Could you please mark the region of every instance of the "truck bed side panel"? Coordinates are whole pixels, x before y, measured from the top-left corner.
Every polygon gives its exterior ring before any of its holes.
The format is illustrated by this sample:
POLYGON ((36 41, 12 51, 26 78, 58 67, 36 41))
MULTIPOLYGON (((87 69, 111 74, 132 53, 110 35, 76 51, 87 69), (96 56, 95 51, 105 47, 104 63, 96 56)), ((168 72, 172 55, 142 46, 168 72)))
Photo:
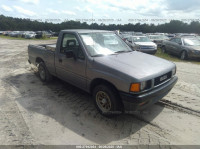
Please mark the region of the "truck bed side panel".
POLYGON ((36 61, 38 57, 39 58, 43 60, 49 72, 53 75, 55 75, 55 63, 54 65, 55 57, 55 51, 49 50, 44 47, 46 46, 42 46, 38 45, 40 46, 29 45, 28 50, 29 60, 32 64, 36 65, 36 61))

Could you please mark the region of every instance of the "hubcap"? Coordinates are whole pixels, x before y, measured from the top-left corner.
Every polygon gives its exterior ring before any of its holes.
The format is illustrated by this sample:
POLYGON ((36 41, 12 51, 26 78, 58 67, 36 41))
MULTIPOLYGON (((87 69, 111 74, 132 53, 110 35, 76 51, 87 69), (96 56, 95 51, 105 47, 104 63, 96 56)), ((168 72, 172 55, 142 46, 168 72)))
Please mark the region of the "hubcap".
POLYGON ((39 73, 42 80, 45 80, 45 71, 43 67, 40 67, 39 73))
POLYGON ((96 102, 98 106, 101 110, 102 112, 106 112, 110 111, 111 107, 111 101, 108 95, 106 95, 108 94, 102 91, 98 91, 100 92, 97 92, 96 97, 96 102))

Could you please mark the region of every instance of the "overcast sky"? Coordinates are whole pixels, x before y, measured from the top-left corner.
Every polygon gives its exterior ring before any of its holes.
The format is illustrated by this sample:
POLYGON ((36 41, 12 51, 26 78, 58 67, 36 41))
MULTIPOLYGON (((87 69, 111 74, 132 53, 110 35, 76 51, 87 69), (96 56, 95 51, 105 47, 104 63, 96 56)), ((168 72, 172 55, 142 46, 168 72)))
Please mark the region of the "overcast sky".
POLYGON ((112 24, 117 24, 134 23, 138 22, 143 23, 164 23, 172 19, 179 20, 189 21, 194 20, 200 20, 200 0, 72 0, 37 0, 1 0, 0 5, 0 14, 7 16, 22 18, 26 18, 35 19, 43 21, 51 21, 55 23, 62 21, 73 20, 85 21, 92 24, 92 21, 99 23, 112 24))

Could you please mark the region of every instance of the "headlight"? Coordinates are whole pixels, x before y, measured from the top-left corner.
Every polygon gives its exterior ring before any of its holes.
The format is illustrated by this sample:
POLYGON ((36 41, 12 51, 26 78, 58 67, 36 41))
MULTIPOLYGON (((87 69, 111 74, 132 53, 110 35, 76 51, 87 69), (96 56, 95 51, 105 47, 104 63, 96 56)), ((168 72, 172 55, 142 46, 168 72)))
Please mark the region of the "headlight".
POLYGON ((172 75, 173 77, 176 73, 176 66, 172 71, 172 75))
POLYGON ((197 50, 191 50, 192 53, 195 54, 199 53, 199 51, 197 50))
POLYGON ((142 82, 140 85, 140 90, 143 91, 147 86, 147 82, 145 81, 146 82, 142 82))

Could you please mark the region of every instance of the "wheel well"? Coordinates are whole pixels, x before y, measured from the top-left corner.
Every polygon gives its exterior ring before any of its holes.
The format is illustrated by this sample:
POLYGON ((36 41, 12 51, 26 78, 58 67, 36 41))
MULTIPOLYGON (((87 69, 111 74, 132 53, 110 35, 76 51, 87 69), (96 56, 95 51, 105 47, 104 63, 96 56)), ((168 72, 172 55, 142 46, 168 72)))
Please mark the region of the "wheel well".
POLYGON ((111 86, 114 90, 115 88, 115 91, 119 91, 117 89, 113 84, 106 80, 100 78, 96 78, 98 79, 95 79, 91 82, 90 87, 90 93, 92 93, 94 88, 95 88, 95 86, 102 84, 111 86))
POLYGON ((90 93, 92 93, 94 88, 95 88, 95 86, 102 84, 109 86, 114 90, 116 94, 119 98, 119 104, 120 104, 122 109, 124 109, 124 105, 120 97, 119 93, 117 89, 113 84, 106 80, 100 78, 96 78, 98 79, 94 79, 91 83, 90 88, 90 93))
POLYGON ((37 57, 36 60, 36 65, 40 63, 41 62, 45 62, 41 59, 43 58, 37 57))
POLYGON ((183 49, 182 49, 180 53, 181 55, 183 51, 185 51, 187 55, 187 50, 183 49))

